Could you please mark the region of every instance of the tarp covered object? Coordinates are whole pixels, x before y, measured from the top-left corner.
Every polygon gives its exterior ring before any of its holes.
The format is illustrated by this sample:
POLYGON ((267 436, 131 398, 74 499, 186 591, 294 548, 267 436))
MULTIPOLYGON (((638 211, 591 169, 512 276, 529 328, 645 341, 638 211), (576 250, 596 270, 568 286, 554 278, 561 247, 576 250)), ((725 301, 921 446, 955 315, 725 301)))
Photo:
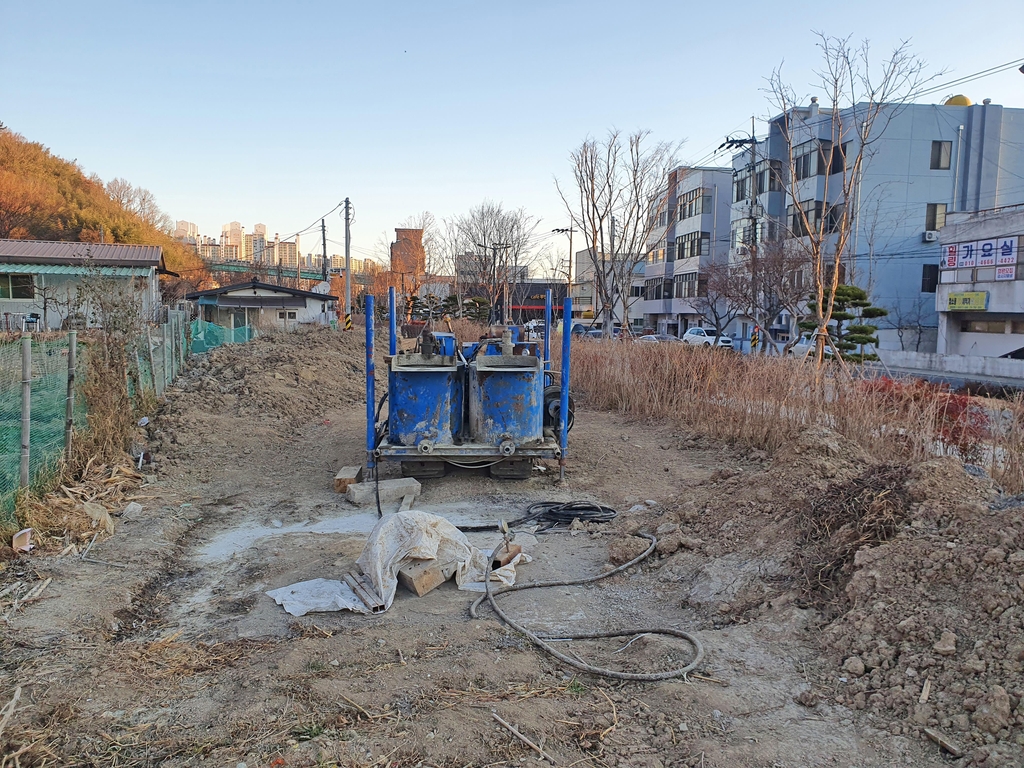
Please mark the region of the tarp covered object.
MULTIPOLYGON (((444 518, 423 511, 412 510, 382 517, 371 532, 357 564, 373 584, 377 593, 382 597, 386 609, 391 607, 397 588, 399 570, 414 560, 438 560, 444 563, 456 563, 455 579, 461 590, 484 591, 484 578, 490 553, 486 553, 471 545, 465 535, 444 518)), ((369 612, 351 589, 344 582, 316 579, 267 592, 292 615, 301 616, 308 612, 348 609, 363 612, 369 612)), ((520 553, 507 565, 491 571, 491 580, 506 585, 514 584, 516 575, 515 567, 520 562, 529 562, 529 556, 520 553)))

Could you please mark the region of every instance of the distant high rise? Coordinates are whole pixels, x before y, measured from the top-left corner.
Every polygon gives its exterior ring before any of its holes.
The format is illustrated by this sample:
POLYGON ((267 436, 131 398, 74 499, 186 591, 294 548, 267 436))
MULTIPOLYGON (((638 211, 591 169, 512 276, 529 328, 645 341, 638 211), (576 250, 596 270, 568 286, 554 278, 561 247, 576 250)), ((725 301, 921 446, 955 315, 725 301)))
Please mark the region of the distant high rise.
POLYGON ((197 241, 199 234, 198 226, 195 223, 183 220, 178 220, 175 225, 174 238, 193 243, 197 241))
POLYGON ((221 245, 230 245, 240 247, 243 245, 243 240, 244 228, 240 222, 234 221, 222 226, 221 245))

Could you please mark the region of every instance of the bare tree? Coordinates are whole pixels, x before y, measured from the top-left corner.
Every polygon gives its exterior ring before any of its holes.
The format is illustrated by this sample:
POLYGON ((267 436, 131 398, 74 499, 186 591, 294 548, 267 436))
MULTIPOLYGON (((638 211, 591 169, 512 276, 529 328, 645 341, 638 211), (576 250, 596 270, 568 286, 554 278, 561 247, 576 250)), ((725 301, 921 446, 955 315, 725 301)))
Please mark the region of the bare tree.
POLYGON ((540 220, 522 209, 506 210, 501 204, 486 200, 466 214, 456 218, 455 223, 465 246, 471 250, 458 259, 456 269, 459 278, 476 284, 493 307, 500 298, 504 315, 501 319, 504 323, 509 319, 507 297, 511 295, 511 286, 529 274, 529 270, 534 260, 534 255, 531 251, 531 238, 540 220))
POLYGON ((623 321, 628 315, 629 304, 635 299, 629 295, 633 277, 659 233, 668 231, 666 191, 669 171, 675 164, 675 146, 663 142, 649 143, 650 131, 640 130, 627 136, 613 129, 604 140, 587 139, 570 154, 574 186, 563 187, 556 179, 556 186, 574 227, 582 232, 593 267, 596 296, 600 300, 604 335, 611 336, 616 311, 621 308, 623 321))
POLYGON ((124 210, 129 211, 133 210, 135 195, 135 189, 133 185, 125 179, 119 177, 111 180, 106 186, 106 190, 109 196, 124 210))
POLYGON ((925 320, 929 318, 934 310, 933 300, 919 298, 909 307, 897 301, 889 309, 889 313, 885 321, 889 327, 895 329, 900 343, 901 350, 905 351, 911 340, 904 337, 909 334, 913 340, 913 351, 919 352, 925 330, 935 327, 926 325, 925 320))
POLYGON ((138 216, 146 223, 163 232, 170 234, 173 227, 173 223, 170 217, 160 209, 152 192, 147 189, 133 186, 130 182, 122 178, 114 178, 106 186, 106 190, 109 196, 123 209, 138 216))
POLYGON ((802 110, 795 89, 783 79, 781 66, 769 77, 767 91, 772 105, 781 115, 775 122, 785 144, 784 168, 778 179, 791 204, 786 230, 802 248, 809 263, 813 316, 816 327, 816 360, 820 366, 824 357, 824 346, 842 266, 854 231, 856 192, 866 162, 886 128, 929 79, 924 74, 925 64, 910 52, 909 43, 901 43, 880 66, 872 66, 868 41, 853 46, 850 38, 831 37, 818 32, 822 62, 816 76, 825 100, 819 110, 802 110), (814 166, 813 172, 806 171, 809 164, 814 166))
MULTIPOLYGON (((751 249, 750 260, 756 259, 756 269, 748 260, 743 278, 737 284, 743 292, 748 314, 762 319, 765 324, 764 339, 773 350, 778 351, 776 343, 766 331, 784 310, 794 317, 800 315, 804 309, 808 294, 809 261, 803 249, 792 239, 775 239, 761 242, 756 249, 751 249)), ((786 344, 786 350, 798 341, 798 334, 786 344)))
POLYGON ((746 296, 748 292, 743 276, 726 264, 711 263, 703 270, 704 278, 698 284, 698 295, 690 301, 694 309, 701 317, 712 323, 716 331, 716 336, 720 336, 728 325, 746 309, 746 296))

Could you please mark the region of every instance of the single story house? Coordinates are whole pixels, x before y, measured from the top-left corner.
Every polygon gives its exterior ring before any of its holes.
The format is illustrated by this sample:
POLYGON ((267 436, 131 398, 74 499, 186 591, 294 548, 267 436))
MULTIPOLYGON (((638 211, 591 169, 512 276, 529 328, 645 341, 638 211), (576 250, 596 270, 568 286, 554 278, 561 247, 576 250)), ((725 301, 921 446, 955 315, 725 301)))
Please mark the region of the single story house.
POLYGON ((290 329, 300 324, 328 324, 339 297, 328 294, 329 284, 322 283, 315 287, 319 290, 308 291, 256 281, 250 281, 187 294, 185 298, 198 303, 203 320, 231 329, 247 326, 290 329))
POLYGON ((161 246, 73 242, 0 239, 0 331, 43 330, 89 326, 95 322, 86 298, 79 295, 83 281, 92 278, 111 278, 125 281, 140 298, 144 317, 151 318, 160 304, 158 273, 163 271, 162 250, 161 246))

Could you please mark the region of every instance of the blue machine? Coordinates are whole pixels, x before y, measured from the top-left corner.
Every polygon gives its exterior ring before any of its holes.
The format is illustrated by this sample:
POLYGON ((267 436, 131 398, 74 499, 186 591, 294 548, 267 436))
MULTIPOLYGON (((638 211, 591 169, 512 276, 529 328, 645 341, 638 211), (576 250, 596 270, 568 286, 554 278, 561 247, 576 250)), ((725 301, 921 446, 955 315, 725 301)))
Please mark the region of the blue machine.
MULTIPOLYGON (((503 328, 502 337, 464 345, 460 351, 453 333, 424 332, 418 340, 415 352, 398 352, 394 289, 389 294, 389 329, 388 392, 379 404, 375 402, 372 302, 367 305, 367 435, 368 467, 372 469, 380 459, 400 461, 406 475, 425 477, 443 476, 447 465, 486 467, 497 477, 529 477, 534 459, 559 459, 563 477, 568 433, 572 423, 572 404, 569 396, 570 322, 563 323, 562 370, 557 386, 550 383, 556 376, 550 371, 551 291, 547 291, 543 349, 535 342, 519 341, 518 328, 503 328), (379 419, 386 398, 388 414, 385 422, 379 419)), ((565 299, 564 317, 571 318, 571 299, 565 299)))

